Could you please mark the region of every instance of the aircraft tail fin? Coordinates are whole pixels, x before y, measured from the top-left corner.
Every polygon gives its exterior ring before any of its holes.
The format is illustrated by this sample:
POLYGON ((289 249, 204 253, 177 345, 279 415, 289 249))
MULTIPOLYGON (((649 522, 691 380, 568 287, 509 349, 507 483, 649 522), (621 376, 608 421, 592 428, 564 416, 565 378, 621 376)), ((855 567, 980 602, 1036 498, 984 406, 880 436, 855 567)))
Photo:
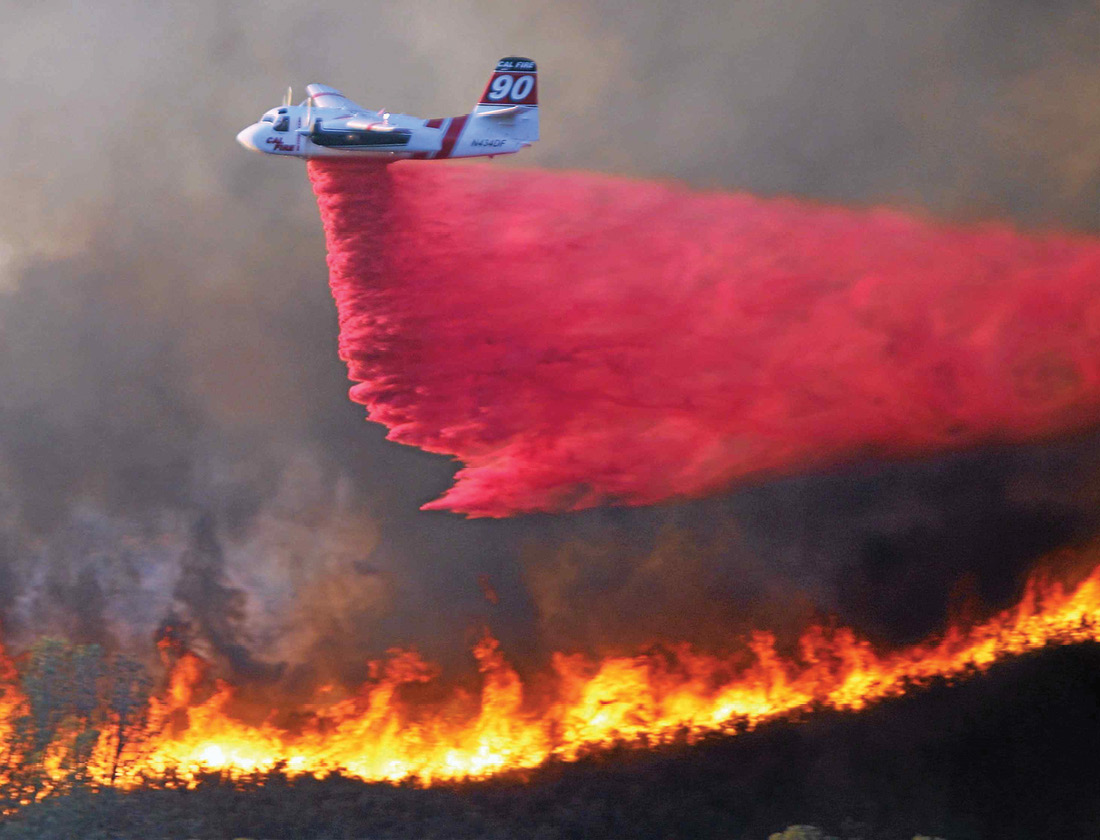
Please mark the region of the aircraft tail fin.
POLYGON ((536 63, 528 58, 512 56, 501 59, 497 65, 471 116, 492 118, 492 132, 517 140, 530 143, 539 139, 539 130, 536 63))

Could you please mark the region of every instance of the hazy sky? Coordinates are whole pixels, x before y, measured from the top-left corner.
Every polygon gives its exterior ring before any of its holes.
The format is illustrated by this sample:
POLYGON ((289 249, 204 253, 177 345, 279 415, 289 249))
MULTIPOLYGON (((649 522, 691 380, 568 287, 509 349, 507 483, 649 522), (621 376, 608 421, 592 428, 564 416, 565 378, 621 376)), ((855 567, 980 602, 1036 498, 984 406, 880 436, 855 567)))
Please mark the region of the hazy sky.
POLYGON ((191 621, 198 642, 237 670, 310 659, 343 674, 388 646, 414 641, 432 655, 461 658, 471 625, 487 619, 521 659, 555 645, 624 648, 663 634, 716 645, 753 623, 790 629, 820 611, 837 612, 879 638, 906 639, 936 628, 950 605, 971 592, 994 602, 1010 597, 1033 556, 1094 531, 1100 458, 1092 440, 788 479, 690 505, 491 522, 416 511, 447 486, 454 464, 388 443, 347 399, 316 207, 301 163, 253 156, 234 144, 235 133, 279 101, 287 84, 330 83, 366 106, 435 117, 468 111, 500 55, 527 55, 539 61, 543 140, 532 150, 492 165, 584 169, 690 182, 700 187, 807 196, 830 202, 893 205, 949 219, 1009 218, 1022 226, 1100 232, 1100 3, 1013 0, 752 0, 690 3, 540 2, 21 3, 1 1, 0 72, 7 129, 0 136, 0 179, 8 205, 0 220, 0 620, 16 643, 46 631, 141 648, 168 614, 191 621), (490 574, 504 597, 495 608, 482 599, 476 576, 490 574))

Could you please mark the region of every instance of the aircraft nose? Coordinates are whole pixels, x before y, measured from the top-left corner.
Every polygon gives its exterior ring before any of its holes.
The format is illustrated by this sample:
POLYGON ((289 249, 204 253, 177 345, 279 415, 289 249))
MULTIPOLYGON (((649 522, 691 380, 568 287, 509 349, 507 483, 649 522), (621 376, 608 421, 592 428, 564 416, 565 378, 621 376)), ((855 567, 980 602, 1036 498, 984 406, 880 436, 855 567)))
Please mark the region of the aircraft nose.
POLYGON ((259 123, 248 126, 239 132, 236 138, 238 142, 247 149, 258 152, 262 150, 258 144, 259 136, 263 129, 259 123))

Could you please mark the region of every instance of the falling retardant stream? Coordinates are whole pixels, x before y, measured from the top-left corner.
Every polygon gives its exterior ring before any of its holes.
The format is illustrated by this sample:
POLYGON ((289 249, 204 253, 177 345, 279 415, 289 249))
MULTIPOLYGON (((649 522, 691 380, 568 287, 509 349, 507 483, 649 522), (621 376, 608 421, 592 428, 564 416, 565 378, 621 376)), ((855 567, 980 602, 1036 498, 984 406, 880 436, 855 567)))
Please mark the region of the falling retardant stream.
POLYGON ((481 516, 581 509, 600 504, 642 505, 718 492, 752 477, 820 468, 861 457, 913 457, 973 445, 1020 442, 1083 430, 1100 421, 1100 238, 1052 232, 1023 233, 1003 224, 952 226, 892 210, 833 207, 794 199, 693 191, 683 186, 582 173, 412 163, 391 166, 314 160, 308 166, 327 237, 331 283, 339 314, 339 348, 354 383, 350 394, 398 442, 453 456, 464 464, 450 490, 424 507, 481 516))

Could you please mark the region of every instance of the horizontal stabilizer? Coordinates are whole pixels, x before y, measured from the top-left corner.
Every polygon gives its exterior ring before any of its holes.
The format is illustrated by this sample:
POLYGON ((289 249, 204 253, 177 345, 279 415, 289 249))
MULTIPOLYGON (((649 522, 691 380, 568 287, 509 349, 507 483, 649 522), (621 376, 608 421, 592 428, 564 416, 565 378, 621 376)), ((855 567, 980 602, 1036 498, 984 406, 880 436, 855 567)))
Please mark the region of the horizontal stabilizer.
POLYGON ((481 117, 499 117, 512 116, 531 109, 527 106, 516 106, 507 107, 490 110, 479 110, 475 111, 474 116, 481 117))

